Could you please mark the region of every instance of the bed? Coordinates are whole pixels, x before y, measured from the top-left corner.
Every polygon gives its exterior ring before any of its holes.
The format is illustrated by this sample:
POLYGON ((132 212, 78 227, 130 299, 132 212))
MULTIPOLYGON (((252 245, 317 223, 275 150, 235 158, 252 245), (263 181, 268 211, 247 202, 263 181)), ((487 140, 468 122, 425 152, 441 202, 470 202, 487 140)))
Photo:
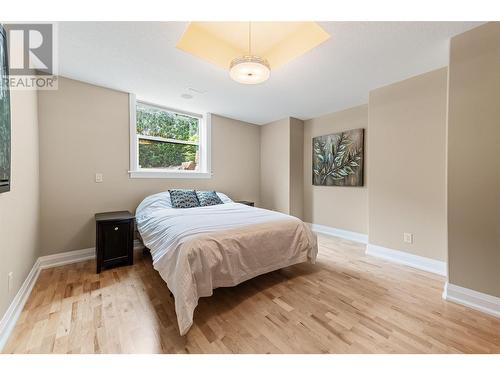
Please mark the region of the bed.
POLYGON ((211 206, 187 208, 172 208, 168 191, 149 196, 142 201, 136 211, 137 226, 144 244, 151 252, 154 267, 167 284, 175 299, 175 307, 180 334, 185 335, 193 323, 193 314, 200 297, 211 296, 215 288, 234 286, 253 277, 302 262, 315 262, 317 254, 317 239, 306 224, 294 217, 273 211, 248 206, 234 202, 224 194, 217 192, 223 203, 211 206))

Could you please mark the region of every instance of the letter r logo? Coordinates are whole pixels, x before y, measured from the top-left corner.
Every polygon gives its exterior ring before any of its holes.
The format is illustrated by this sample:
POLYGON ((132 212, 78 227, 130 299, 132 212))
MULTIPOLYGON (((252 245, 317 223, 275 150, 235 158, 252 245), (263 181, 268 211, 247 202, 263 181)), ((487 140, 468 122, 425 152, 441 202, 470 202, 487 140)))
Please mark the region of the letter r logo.
POLYGON ((7 24, 5 27, 7 31, 7 36, 10 64, 10 75, 33 75, 34 71, 39 75, 53 75, 53 24, 7 24))

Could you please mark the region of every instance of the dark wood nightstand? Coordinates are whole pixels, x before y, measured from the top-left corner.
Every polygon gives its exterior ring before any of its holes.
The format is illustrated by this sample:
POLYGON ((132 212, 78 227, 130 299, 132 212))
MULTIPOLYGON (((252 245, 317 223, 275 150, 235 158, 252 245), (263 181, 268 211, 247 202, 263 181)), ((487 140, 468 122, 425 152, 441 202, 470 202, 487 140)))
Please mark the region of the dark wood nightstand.
POLYGON ((95 213, 96 229, 96 272, 100 273, 102 268, 125 264, 128 265, 133 265, 133 245, 134 227, 135 217, 128 211, 120 211, 116 212, 95 213))
POLYGON ((252 206, 254 206, 254 202, 250 201, 242 200, 238 201, 234 201, 237 203, 244 204, 250 206, 254 207, 252 206))

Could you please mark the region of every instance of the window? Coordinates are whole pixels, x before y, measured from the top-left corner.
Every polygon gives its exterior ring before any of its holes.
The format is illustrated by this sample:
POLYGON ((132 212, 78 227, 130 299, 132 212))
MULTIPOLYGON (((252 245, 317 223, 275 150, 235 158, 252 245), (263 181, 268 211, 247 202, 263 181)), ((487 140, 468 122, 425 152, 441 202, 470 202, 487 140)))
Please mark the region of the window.
POLYGON ((205 116, 169 109, 164 107, 143 102, 136 101, 134 95, 130 94, 130 116, 131 162, 130 177, 135 178, 207 178, 211 177, 210 168, 209 147, 210 115, 205 116))

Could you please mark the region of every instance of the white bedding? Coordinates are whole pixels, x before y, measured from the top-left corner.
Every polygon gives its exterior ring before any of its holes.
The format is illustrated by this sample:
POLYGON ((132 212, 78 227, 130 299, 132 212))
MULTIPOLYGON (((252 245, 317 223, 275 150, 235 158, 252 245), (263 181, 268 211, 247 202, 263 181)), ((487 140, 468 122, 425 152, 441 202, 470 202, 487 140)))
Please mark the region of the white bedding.
POLYGON ((235 203, 226 197, 220 196, 226 203, 213 206, 180 209, 171 208, 168 192, 148 196, 138 207, 136 213, 137 226, 146 247, 150 248, 154 267, 165 281, 175 298, 175 307, 181 336, 186 334, 193 322, 193 314, 200 297, 211 296, 214 288, 233 286, 258 275, 305 261, 315 262, 317 252, 317 244, 316 237, 302 221, 294 217, 276 212, 235 203))

